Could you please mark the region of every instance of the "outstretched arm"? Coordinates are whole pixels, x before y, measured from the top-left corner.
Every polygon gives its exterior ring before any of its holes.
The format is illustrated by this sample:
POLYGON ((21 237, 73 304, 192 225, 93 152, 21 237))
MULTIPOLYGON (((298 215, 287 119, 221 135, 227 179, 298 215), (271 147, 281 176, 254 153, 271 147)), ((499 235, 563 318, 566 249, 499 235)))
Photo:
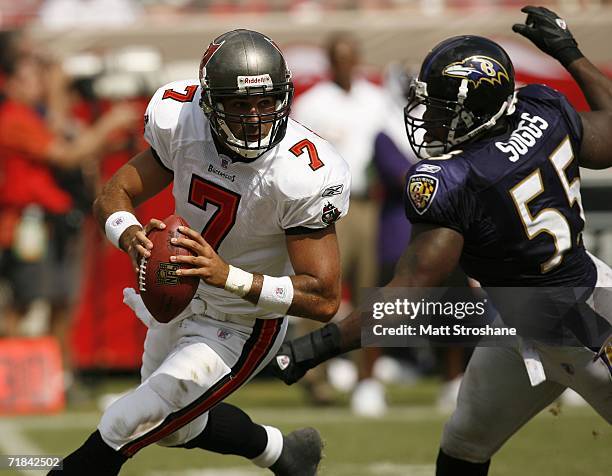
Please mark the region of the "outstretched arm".
POLYGON ((612 81, 601 73, 587 58, 581 58, 570 64, 568 70, 577 82, 585 96, 592 110, 580 114, 583 125, 583 139, 580 152, 579 161, 581 166, 593 169, 600 169, 612 166, 612 155, 610 151, 612 147, 612 106, 612 81))
MULTIPOLYGON (((411 241, 397 265, 394 278, 386 287, 436 287, 457 267, 463 246, 463 236, 454 230, 433 225, 414 225, 411 241)), ((299 380, 308 370, 329 359, 360 347, 361 343, 361 310, 357 309, 346 318, 336 324, 332 323, 318 330, 292 341, 284 343, 272 365, 276 375, 286 383, 291 384, 299 380)))
POLYGON ((555 13, 543 7, 526 6, 521 11, 527 14, 525 24, 514 24, 513 30, 529 39, 544 52, 561 62, 579 85, 592 111, 580 114, 583 126, 583 136, 579 158, 579 162, 581 166, 593 169, 600 169, 612 166, 612 156, 609 152, 612 147, 612 136, 610 132, 612 128, 612 81, 608 78, 586 58, 584 57, 564 20, 555 13))

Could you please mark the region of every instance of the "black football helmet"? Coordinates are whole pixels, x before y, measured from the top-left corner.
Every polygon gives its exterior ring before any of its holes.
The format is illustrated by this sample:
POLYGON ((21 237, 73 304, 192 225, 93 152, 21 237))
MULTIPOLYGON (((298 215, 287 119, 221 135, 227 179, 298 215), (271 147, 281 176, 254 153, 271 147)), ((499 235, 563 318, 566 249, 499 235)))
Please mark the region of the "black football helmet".
POLYGON ((290 72, 281 51, 271 39, 264 35, 255 31, 240 29, 225 33, 214 40, 208 47, 201 60, 199 76, 202 89, 200 105, 210 122, 213 131, 219 140, 234 152, 248 160, 253 160, 272 148, 282 140, 285 134, 294 90, 290 72), (276 103, 275 110, 271 113, 259 114, 230 114, 225 111, 221 101, 226 98, 254 96, 274 96, 276 103), (246 125, 259 124, 259 139, 254 141, 247 141, 246 125), (238 124, 242 129, 244 139, 236 137, 227 124, 238 124), (272 125, 267 133, 263 130, 268 123, 272 125))
POLYGON ((514 69, 510 58, 501 46, 490 40, 477 36, 456 36, 442 42, 432 49, 423 62, 418 78, 412 81, 408 95, 408 104, 404 110, 405 124, 410 143, 416 155, 422 159, 447 153, 456 146, 472 139, 495 126, 500 118, 513 112, 515 103, 514 84, 514 69))

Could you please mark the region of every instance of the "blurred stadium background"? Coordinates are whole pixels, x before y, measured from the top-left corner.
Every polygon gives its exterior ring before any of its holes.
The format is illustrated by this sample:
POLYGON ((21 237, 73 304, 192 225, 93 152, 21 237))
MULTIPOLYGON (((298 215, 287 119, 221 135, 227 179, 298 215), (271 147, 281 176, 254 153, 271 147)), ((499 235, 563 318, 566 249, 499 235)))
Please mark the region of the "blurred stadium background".
MULTIPOLYGON (((401 86, 433 45, 445 37, 463 33, 480 34, 497 40, 511 53, 520 83, 543 82, 563 91, 580 111, 587 107, 583 97, 562 67, 511 32, 510 25, 521 20, 522 1, 503 0, 0 0, 0 64, 3 68, 17 56, 32 55, 39 63, 44 92, 37 109, 53 134, 73 143, 118 106, 127 106, 133 114, 112 130, 104 146, 69 169, 45 164, 56 188, 69 195, 68 205, 51 214, 35 195, 22 197, 18 207, 7 198, 12 187, 32 177, 7 169, 11 149, 3 143, 5 132, 0 131, 0 439, 0 454, 65 454, 75 448, 95 426, 103 408, 119 394, 137 383, 145 328, 122 303, 122 288, 135 284, 127 258, 106 242, 90 215, 90 199, 112 173, 143 147, 141 115, 152 92, 169 81, 195 77, 202 50, 220 33, 235 28, 250 28, 268 34, 281 46, 293 72, 298 96, 329 75, 324 42, 334 32, 349 32, 360 42, 362 57, 360 73, 382 88, 392 101, 401 102, 401 86), (51 292, 35 278, 15 278, 15 256, 28 265, 45 261, 41 267, 59 289, 51 292), (44 256, 54 253, 55 259, 47 262, 44 256)), ((447 363, 439 352, 424 348, 405 355, 401 350, 384 356, 375 367, 375 375, 387 384, 388 412, 375 419, 354 416, 349 409, 349 394, 356 381, 355 365, 344 359, 327 368, 332 391, 325 407, 313 405, 313 395, 304 387, 286 387, 264 374, 232 397, 255 418, 286 429, 309 424, 320 429, 328 445, 321 475, 431 475, 442 426, 451 408, 439 403, 447 363)), ((569 397, 541 414, 514 437, 494 461, 491 475, 609 475, 612 429, 589 408, 569 397)), ((236 476, 262 474, 240 459, 152 447, 127 464, 121 474, 151 476, 236 476)), ((565 16, 585 55, 612 76, 612 0, 559 0, 544 3, 565 16)), ((586 241, 588 248, 612 265, 612 171, 584 171, 582 195, 587 217, 586 241)), ((171 192, 167 191, 138 210, 141 222, 151 217, 166 217, 173 209, 171 192)), ((372 177, 373 201, 384 200, 384 186, 372 177)), ((0 74, 0 94, 10 76, 5 69, 0 74)))

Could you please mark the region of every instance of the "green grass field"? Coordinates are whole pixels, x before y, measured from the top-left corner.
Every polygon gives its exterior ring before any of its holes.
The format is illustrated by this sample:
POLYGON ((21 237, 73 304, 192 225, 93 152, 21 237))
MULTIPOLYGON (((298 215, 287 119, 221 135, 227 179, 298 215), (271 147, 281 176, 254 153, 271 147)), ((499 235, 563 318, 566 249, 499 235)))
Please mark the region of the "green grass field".
MULTIPOLYGON (((393 386, 389 389, 390 411, 384 418, 375 420, 356 418, 347 409, 345 396, 341 397, 339 407, 315 408, 304 405, 300 388, 286 387, 278 382, 256 381, 233 396, 230 401, 244 408, 256 421, 277 426, 284 431, 310 425, 319 429, 326 442, 325 457, 319 473, 324 476, 414 476, 433 475, 440 433, 448 415, 438 413, 432 405, 439 385, 434 381, 426 381, 410 387, 393 386)), ((510 440, 494 459, 490 472, 491 476, 607 476, 611 474, 612 458, 612 428, 588 407, 545 410, 510 440)), ((91 402, 71 408, 62 414, 49 416, 7 417, 0 419, 0 453, 64 455, 79 445, 95 427, 101 414, 91 402)), ((127 476, 245 476, 270 474, 256 468, 242 458, 222 456, 198 450, 169 449, 153 446, 143 450, 125 465, 121 474, 127 476)), ((125 388, 124 382, 99 387, 98 392, 125 388)), ((31 471, 22 474, 44 474, 31 471)))

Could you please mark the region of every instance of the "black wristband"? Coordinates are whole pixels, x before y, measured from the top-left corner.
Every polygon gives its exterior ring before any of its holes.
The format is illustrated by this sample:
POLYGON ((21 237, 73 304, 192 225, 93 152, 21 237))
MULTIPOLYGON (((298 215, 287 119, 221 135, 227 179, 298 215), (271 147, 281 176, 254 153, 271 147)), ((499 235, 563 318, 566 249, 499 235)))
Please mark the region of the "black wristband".
POLYGON ((567 68, 571 63, 580 58, 585 57, 578 48, 574 47, 569 47, 561 50, 555 55, 557 59, 563 66, 567 68))
POLYGON ((335 357, 343 353, 340 347, 340 332, 338 326, 333 323, 329 323, 318 331, 311 334, 314 351, 314 355, 313 360, 316 361, 316 365, 331 358, 335 357))
POLYGON ((310 368, 317 366, 318 364, 343 353, 340 344, 340 331, 336 324, 331 323, 318 330, 294 340, 292 344, 294 355, 295 363, 310 368))

